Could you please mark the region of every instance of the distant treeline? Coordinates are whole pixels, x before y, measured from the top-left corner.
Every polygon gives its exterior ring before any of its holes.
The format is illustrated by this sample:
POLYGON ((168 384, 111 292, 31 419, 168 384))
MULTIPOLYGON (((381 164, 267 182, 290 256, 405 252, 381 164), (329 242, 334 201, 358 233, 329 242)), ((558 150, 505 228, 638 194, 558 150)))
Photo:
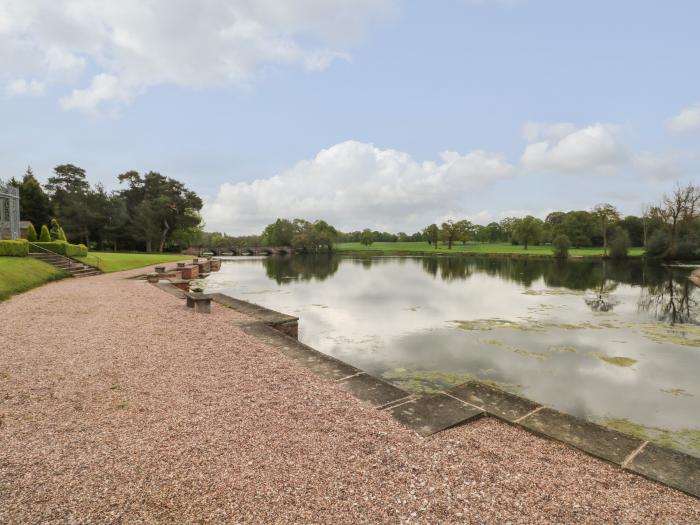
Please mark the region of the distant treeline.
POLYGON ((37 230, 55 219, 61 224, 68 241, 100 249, 151 251, 178 250, 186 248, 202 233, 200 211, 202 207, 201 199, 177 180, 152 172, 141 175, 135 171, 129 171, 116 177, 125 188, 117 191, 107 192, 101 184, 91 187, 86 178, 85 170, 72 164, 55 166, 53 175, 43 187, 39 182, 29 167, 21 181, 13 178, 10 183, 20 188, 20 216, 22 220, 30 221, 37 230))
POLYGON ((563 211, 552 212, 543 220, 532 216, 507 218, 484 225, 475 224, 467 220, 449 220, 440 224, 430 224, 420 231, 408 234, 404 232, 394 233, 369 230, 340 232, 324 221, 315 221, 278 219, 267 226, 259 236, 235 237, 220 233, 204 233, 196 241, 200 247, 220 248, 264 245, 273 246, 292 246, 303 252, 332 251, 333 244, 341 242, 356 242, 369 245, 375 242, 407 242, 424 241, 436 246, 441 243, 449 248, 456 243, 509 243, 522 246, 548 244, 582 247, 604 247, 613 246, 624 253, 631 246, 645 247, 647 255, 655 257, 684 258, 700 258, 700 187, 690 184, 676 187, 671 194, 664 195, 656 205, 647 206, 641 216, 630 215, 624 216, 611 204, 599 204, 589 210, 563 211))

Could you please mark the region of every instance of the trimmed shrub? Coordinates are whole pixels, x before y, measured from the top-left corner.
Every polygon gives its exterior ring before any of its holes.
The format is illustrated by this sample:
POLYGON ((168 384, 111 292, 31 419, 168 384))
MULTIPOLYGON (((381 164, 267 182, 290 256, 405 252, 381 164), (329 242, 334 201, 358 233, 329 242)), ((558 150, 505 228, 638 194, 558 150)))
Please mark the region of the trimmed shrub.
POLYGON ((38 239, 37 233, 35 228, 33 224, 30 222, 27 228, 27 235, 26 237, 27 241, 32 242, 36 242, 38 239))
POLYGON ((656 229, 647 242, 645 253, 646 256, 656 258, 664 257, 668 252, 670 245, 670 241, 668 236, 664 230, 656 229))
POLYGON ((554 257, 561 258, 568 258, 568 251, 571 244, 568 236, 563 234, 559 234, 554 238, 552 242, 552 246, 554 254, 554 257))
POLYGON ((62 227, 59 227, 58 231, 58 235, 56 239, 57 240, 65 242, 68 242, 64 231, 62 227))
POLYGON ((87 256, 88 252, 88 248, 83 244, 76 245, 67 243, 65 245, 65 255, 71 257, 83 257, 87 256))
POLYGON ((19 239, 17 240, 0 240, 0 256, 6 256, 23 257, 28 256, 29 252, 29 245, 27 239, 19 239))
POLYGON ((87 247, 84 244, 76 245, 61 241, 55 241, 51 242, 37 242, 36 245, 52 252, 70 257, 83 257, 87 255, 88 251, 87 247))
POLYGON ((48 227, 46 225, 42 225, 39 237, 39 242, 46 242, 50 243, 51 242, 51 238, 48 227))
POLYGON ((628 232, 620 228, 615 228, 611 235, 611 239, 608 246, 608 254, 611 259, 623 259, 627 258, 631 243, 628 232))

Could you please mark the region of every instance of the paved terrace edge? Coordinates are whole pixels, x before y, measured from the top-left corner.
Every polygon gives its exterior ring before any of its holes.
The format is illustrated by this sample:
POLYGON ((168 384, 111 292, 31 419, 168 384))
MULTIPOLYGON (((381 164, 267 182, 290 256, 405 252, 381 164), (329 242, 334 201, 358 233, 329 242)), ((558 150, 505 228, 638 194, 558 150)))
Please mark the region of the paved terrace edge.
MULTIPOLYGON (((335 381, 338 386, 360 400, 369 403, 375 408, 389 412, 397 421, 424 437, 464 424, 484 416, 491 416, 545 438, 564 443, 621 468, 700 499, 700 458, 685 454, 547 407, 526 398, 474 380, 431 395, 416 396, 366 372, 298 341, 298 318, 252 303, 219 293, 208 294, 216 303, 252 317, 255 321, 241 323, 243 331, 263 341, 322 378, 335 381)), ((184 292, 168 282, 153 283, 158 288, 179 298, 185 299, 184 292)))

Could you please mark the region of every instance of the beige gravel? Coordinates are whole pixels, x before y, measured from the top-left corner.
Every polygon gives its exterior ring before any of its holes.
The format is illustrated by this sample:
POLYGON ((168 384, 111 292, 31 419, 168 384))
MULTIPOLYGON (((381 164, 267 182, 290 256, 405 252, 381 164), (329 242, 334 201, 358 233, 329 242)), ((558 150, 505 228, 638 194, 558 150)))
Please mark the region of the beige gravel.
POLYGON ((382 413, 370 408, 240 331, 237 324, 246 317, 214 304, 212 316, 194 314, 177 299, 143 282, 123 280, 124 273, 53 283, 0 304, 0 523, 401 523, 700 523, 700 502, 566 447, 488 418, 423 440, 382 413))

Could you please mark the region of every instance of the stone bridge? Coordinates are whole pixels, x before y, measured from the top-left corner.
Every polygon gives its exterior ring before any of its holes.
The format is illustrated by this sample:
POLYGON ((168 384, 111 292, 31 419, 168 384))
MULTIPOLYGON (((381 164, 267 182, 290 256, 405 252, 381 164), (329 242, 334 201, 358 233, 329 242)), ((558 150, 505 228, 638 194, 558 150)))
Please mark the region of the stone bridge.
POLYGON ((289 255, 295 253, 291 246, 233 246, 235 247, 212 248, 191 248, 184 253, 194 255, 200 255, 209 252, 218 256, 223 255, 257 256, 270 255, 289 255))

